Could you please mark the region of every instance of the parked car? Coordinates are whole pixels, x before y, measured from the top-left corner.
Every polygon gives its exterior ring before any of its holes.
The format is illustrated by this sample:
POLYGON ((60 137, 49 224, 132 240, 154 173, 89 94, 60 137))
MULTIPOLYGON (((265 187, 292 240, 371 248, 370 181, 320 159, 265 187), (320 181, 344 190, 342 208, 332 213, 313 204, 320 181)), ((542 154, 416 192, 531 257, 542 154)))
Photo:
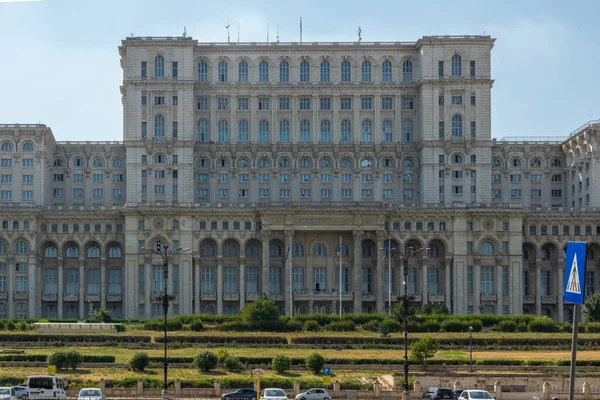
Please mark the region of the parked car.
POLYGON ((443 388, 430 387, 422 394, 422 398, 426 399, 437 400, 452 400, 456 398, 452 390, 443 388))
POLYGON ((256 400, 257 396, 256 391, 252 389, 248 389, 242 388, 230 393, 226 393, 221 395, 221 399, 224 400, 256 400))
POLYGON ((265 388, 261 397, 261 399, 268 400, 288 400, 287 394, 286 393, 283 389, 277 388, 265 388))
POLYGON ((17 397, 16 393, 14 388, 10 387, 0 387, 0 400, 18 400, 17 397))
POLYGON ((54 376, 29 376, 27 379, 27 398, 30 400, 45 399, 66 400, 66 395, 67 383, 63 378, 54 376))
POLYGON ((329 394, 325 389, 319 388, 312 388, 307 391, 299 394, 294 398, 297 400, 331 400, 331 396, 329 394))
POLYGON ((14 388, 17 396, 17 398, 19 400, 26 400, 27 394, 27 387, 25 386, 13 386, 13 390, 14 388))
POLYGON ((488 392, 484 390, 464 390, 461 394, 459 398, 459 400, 467 400, 474 399, 481 400, 479 399, 486 400, 490 400, 495 398, 488 392))
POLYGON ((82 388, 77 396, 77 400, 104 400, 105 398, 99 388, 82 388))
POLYGON ((460 389, 458 390, 454 390, 453 392, 455 396, 456 399, 458 399, 464 390, 460 389))

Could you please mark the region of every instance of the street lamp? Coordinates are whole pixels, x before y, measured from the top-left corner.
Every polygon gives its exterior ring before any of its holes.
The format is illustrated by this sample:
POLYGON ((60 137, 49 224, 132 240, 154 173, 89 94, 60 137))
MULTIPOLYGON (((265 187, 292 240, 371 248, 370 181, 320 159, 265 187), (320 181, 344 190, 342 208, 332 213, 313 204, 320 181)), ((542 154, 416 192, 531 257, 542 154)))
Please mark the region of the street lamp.
POLYGON ((408 270, 408 261, 410 257, 425 251, 429 251, 429 248, 423 248, 415 249, 410 247, 406 250, 408 251, 396 253, 403 258, 404 272, 404 280, 403 284, 404 290, 403 302, 404 316, 404 388, 405 392, 409 392, 408 374, 409 370, 408 355, 408 303, 409 299, 407 290, 408 270))
POLYGON ((168 266, 169 260, 172 256, 177 255, 190 250, 189 248, 184 249, 178 248, 169 250, 169 245, 163 245, 160 240, 155 242, 154 248, 148 248, 142 247, 142 251, 147 254, 159 254, 163 262, 164 293, 157 298, 162 300, 164 316, 164 349, 163 370, 164 374, 163 383, 163 396, 165 396, 167 392, 167 375, 168 371, 167 350, 168 341, 167 332, 167 317, 169 305, 169 301, 174 297, 169 295, 167 290, 168 274, 168 266))
POLYGON ((473 327, 471 326, 469 326, 469 353, 470 359, 469 368, 469 372, 473 372, 472 350, 472 335, 473 327))

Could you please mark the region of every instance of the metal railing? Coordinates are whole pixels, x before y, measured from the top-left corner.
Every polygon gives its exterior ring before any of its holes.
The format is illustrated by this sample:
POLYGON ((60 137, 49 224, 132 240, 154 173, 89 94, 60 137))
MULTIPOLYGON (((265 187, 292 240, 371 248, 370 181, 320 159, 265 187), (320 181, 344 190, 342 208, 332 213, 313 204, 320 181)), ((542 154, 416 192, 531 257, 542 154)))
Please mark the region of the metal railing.
POLYGON ((592 125, 600 124, 600 119, 596 119, 598 120, 591 120, 581 126, 573 131, 568 135, 568 138, 574 136, 583 131, 592 125))
POLYGON ((561 143, 567 139, 567 137, 561 136, 530 136, 522 137, 516 136, 512 137, 508 136, 497 140, 497 142, 500 142, 504 144, 533 144, 556 143, 561 143))

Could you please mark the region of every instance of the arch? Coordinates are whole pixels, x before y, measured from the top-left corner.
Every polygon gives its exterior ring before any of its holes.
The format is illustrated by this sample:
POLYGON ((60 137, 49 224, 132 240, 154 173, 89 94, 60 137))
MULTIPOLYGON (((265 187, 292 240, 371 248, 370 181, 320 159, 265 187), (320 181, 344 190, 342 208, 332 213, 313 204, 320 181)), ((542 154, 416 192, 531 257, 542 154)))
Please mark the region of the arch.
POLYGON ((413 81, 413 64, 411 60, 405 60, 403 63, 403 81, 405 82, 409 82, 413 81))
POLYGON ((493 167, 498 168, 498 167, 502 167, 502 162, 499 158, 495 157, 493 157, 491 161, 492 168, 493 167))
POLYGON ((285 143, 289 143, 290 141, 290 124, 289 120, 286 119, 282 119, 279 123, 279 142, 285 143))
POLYGON ((428 256, 430 257, 441 258, 445 258, 446 248, 445 244, 440 240, 439 239, 435 239, 430 241, 427 247, 430 249, 427 252, 428 256))
POLYGON ((221 143, 228 143, 229 141, 229 136, 228 121, 223 119, 218 122, 218 134, 217 141, 221 143))
POLYGON ((23 152, 33 152, 34 150, 34 145, 32 143, 28 142, 26 143, 24 143, 22 147, 23 152))
POLYGON ((165 119, 163 115, 159 114, 155 116, 154 121, 154 137, 165 137, 165 119))
POLYGON ((558 249, 556 245, 548 242, 541 246, 540 251, 540 258, 542 261, 549 260, 556 260, 558 257, 558 249))
POLYGON ((249 140, 249 124, 247 120, 246 119, 242 119, 238 121, 238 142, 243 143, 247 143, 249 140))
POLYGON ((494 243, 488 240, 486 240, 481 243, 480 248, 480 254, 483 255, 493 255, 496 253, 496 249, 494 243))
POLYGON ((373 161, 371 158, 367 157, 366 157, 361 160, 360 165, 363 168, 368 168, 373 167, 373 161))
POLYGON ((450 158, 452 163, 453 164, 458 165, 462 165, 464 162, 464 158, 462 154, 458 153, 453 153, 450 158))
POLYGON ((67 242, 63 248, 63 256, 66 258, 79 258, 79 246, 74 242, 67 242))
POLYGON ((154 62, 155 71, 154 74, 155 77, 164 77, 165 72, 164 71, 164 57, 160 54, 155 57, 154 62))
POLYGON ((29 249, 29 245, 27 241, 23 240, 18 240, 15 244, 15 253, 18 254, 24 254, 28 253, 29 249))
POLYGON ((269 256, 274 257, 282 257, 284 256, 283 249, 285 247, 282 241, 281 241, 277 239, 273 239, 269 244, 269 256))
POLYGON ((299 160, 298 165, 300 167, 311 167, 312 165, 312 161, 307 157, 303 157, 299 160))
POLYGON ((162 164, 166 163, 166 155, 163 153, 157 153, 153 155, 153 163, 156 164, 162 164))
POLYGON ((245 252, 246 257, 260 257, 261 255, 261 247, 259 242, 254 240, 250 241, 246 244, 245 252))
POLYGON ((217 246, 215 242, 212 240, 208 239, 200 243, 200 256, 203 257, 215 257, 216 255, 217 246))
POLYGON ((204 119, 200 119, 198 122, 197 127, 197 141, 200 142, 208 142, 209 136, 209 126, 208 121, 204 119))
POLYGON ((303 60, 300 64, 300 82, 305 83, 310 82, 310 64, 307 60, 303 60))
POLYGON ((60 167, 64 166, 64 160, 61 158, 56 158, 55 160, 54 158, 53 166, 56 167, 60 167))
POLYGON ((347 157, 345 157, 340 160, 340 167, 343 168, 351 168, 353 167, 353 163, 351 159, 347 157))
POLYGON ((290 159, 286 157, 282 157, 279 161, 278 166, 279 164, 279 167, 287 168, 291 167, 291 163, 290 159))
POLYGON ((350 61, 346 60, 345 60, 341 62, 340 69, 341 73, 340 80, 342 82, 351 82, 352 80, 352 67, 350 61))
POLYGON ((368 240, 363 240, 361 243, 361 256, 364 257, 372 257, 376 254, 375 249, 375 245, 371 240, 367 239, 368 240))
POLYGON ((540 157, 533 157, 530 161, 529 165, 533 168, 541 168, 543 165, 542 161, 540 157))
POLYGON ((330 158, 327 156, 323 156, 319 162, 319 166, 322 168, 331 168, 333 165, 330 158))
POLYGON ((463 120, 461 115, 457 114, 452 117, 452 137, 462 137, 463 135, 463 120))
POLYGON ((85 167, 86 165, 85 161, 84 160, 82 157, 77 156, 73 158, 72 162, 72 166, 75 167, 85 167))
POLYGON ((46 244, 45 244, 43 248, 43 253, 45 258, 57 258, 58 254, 58 250, 56 244, 51 242, 46 244))
POLYGON ((524 260, 534 261, 536 260, 537 252, 536 247, 533 243, 525 242, 522 247, 522 256, 524 260))
POLYGON ((208 65, 206 61, 202 60, 200 60, 197 65, 197 81, 201 83, 205 83, 208 82, 208 65))
POLYGON ((249 168, 250 164, 249 160, 247 158, 243 157, 241 157, 238 161, 238 167, 241 168, 249 168))
POLYGON ((361 65, 361 82, 371 82, 372 80, 372 65, 370 61, 368 60, 364 60, 361 65))
POLYGON ((458 77, 462 75, 462 58, 459 54, 455 54, 452 56, 451 63, 451 75, 455 77, 458 77))
POLYGON ((330 143, 331 141, 331 122, 326 119, 322 119, 320 123, 320 139, 321 143, 330 143))
POLYGON ((5 142, 0 146, 0 150, 3 151, 11 151, 13 150, 13 146, 12 144, 8 142, 5 142))
POLYGON ((210 162, 207 158, 201 157, 196 162, 196 167, 201 168, 210 168, 211 163, 210 162))
POLYGON ((350 120, 349 119, 345 119, 341 122, 340 129, 340 142, 345 143, 350 143, 352 140, 352 124, 350 120))
POLYGON ((225 168, 229 167, 230 161, 229 163, 229 159, 224 157, 222 157, 217 160, 216 167, 221 168, 225 168))
POLYGON ((92 167, 101 168, 99 167, 104 167, 104 160, 101 158, 96 157, 92 162, 92 167))
POLYGON ((224 83, 228 82, 228 64, 225 60, 221 60, 218 64, 217 68, 218 76, 218 77, 217 81, 220 83, 224 83))
POLYGON ((249 73, 248 62, 245 60, 241 60, 238 64, 238 82, 242 82, 243 83, 248 82, 249 78, 249 73))
POLYGON ((320 82, 325 83, 326 83, 330 82, 331 78, 331 73, 330 62, 327 60, 322 60, 320 64, 320 82))
POLYGON ((414 124, 412 120, 408 119, 407 119, 403 121, 402 126, 402 133, 403 141, 409 143, 414 141, 414 124))
POLYGON ((270 167, 271 163, 271 161, 266 157, 262 157, 258 160, 257 165, 257 167, 267 168, 270 167))
POLYGON ((268 83, 269 81, 269 65, 268 61, 264 60, 261 60, 259 64, 259 82, 262 83, 268 83))
POLYGON ((114 158, 112 162, 112 167, 115 168, 120 168, 124 167, 124 160, 121 158, 114 158))
POLYGON ((369 119, 364 119, 361 124, 361 141, 364 143, 372 143, 373 141, 372 126, 372 121, 369 119))
POLYGON ((558 158, 554 158, 551 162, 552 167, 562 167, 562 161, 558 158))
POLYGON ((269 141, 269 122, 265 119, 263 119, 259 121, 258 132, 258 141, 264 143, 268 143, 269 141))
POLYGON ((414 168, 415 166, 415 162, 409 157, 408 157, 403 160, 403 164, 402 164, 404 168, 414 168))
POLYGON ((119 243, 114 243, 109 245, 108 250, 108 258, 114 259, 118 259, 122 258, 122 247, 119 243))
POLYGON ((404 249, 406 256, 407 254, 409 258, 419 257, 423 253, 415 253, 416 250, 423 248, 423 243, 419 240, 415 238, 410 238, 405 244, 404 249))
POLYGON ((238 249, 239 249, 239 245, 237 241, 233 239, 226 240, 223 246, 223 256, 226 257, 237 257, 239 252, 238 249))
POLYGON ((381 161, 381 167, 386 168, 393 168, 395 164, 395 163, 392 157, 386 156, 381 161))
POLYGON ((313 257, 326 257, 327 255, 327 247, 322 243, 317 243, 313 245, 312 252, 313 257))
POLYGON ((97 243, 93 242, 87 245, 86 254, 88 259, 89 258, 100 258, 100 247, 97 243))
POLYGON ((279 81, 283 83, 285 83, 289 82, 290 68, 289 62, 285 60, 282 60, 279 65, 279 81))
POLYGON ((514 157, 510 160, 509 165, 511 167, 520 167, 522 166, 522 162, 520 158, 518 157, 514 157))

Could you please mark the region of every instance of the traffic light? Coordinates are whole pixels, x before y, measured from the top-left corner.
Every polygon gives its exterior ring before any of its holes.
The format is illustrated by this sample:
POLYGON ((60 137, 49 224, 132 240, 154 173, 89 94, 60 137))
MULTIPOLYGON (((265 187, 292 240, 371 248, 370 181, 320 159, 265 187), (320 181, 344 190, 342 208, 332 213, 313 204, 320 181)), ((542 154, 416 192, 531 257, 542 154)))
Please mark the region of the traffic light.
POLYGON ((156 245, 155 251, 160 253, 161 251, 161 242, 162 241, 158 240, 155 245, 156 245))

